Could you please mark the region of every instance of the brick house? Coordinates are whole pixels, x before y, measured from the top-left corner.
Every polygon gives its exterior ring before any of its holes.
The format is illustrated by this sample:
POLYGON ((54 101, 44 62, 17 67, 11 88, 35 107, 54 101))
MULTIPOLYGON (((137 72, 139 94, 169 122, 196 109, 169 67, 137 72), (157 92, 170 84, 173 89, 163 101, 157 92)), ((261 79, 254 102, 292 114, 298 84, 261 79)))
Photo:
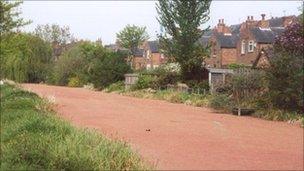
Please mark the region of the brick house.
POLYGON ((166 63, 166 59, 164 55, 164 54, 161 53, 159 47, 159 42, 157 41, 147 41, 143 44, 144 54, 144 55, 146 59, 146 69, 155 68, 156 68, 165 63, 166 63))
POLYGON ((206 33, 203 39, 208 39, 208 42, 211 47, 211 51, 210 56, 206 61, 206 65, 209 67, 218 68, 227 68, 228 65, 233 63, 242 64, 249 66, 253 65, 262 50, 265 50, 272 46, 276 36, 281 34, 284 31, 285 27, 289 25, 296 20, 296 16, 289 16, 277 18, 266 20, 263 13, 260 20, 254 20, 253 16, 248 16, 246 21, 238 25, 226 26, 223 19, 220 19, 218 24, 212 31, 212 33, 206 33))
MULTIPOLYGON (((145 69, 156 68, 165 63, 166 63, 166 59, 164 55, 164 54, 161 53, 159 47, 159 43, 156 39, 155 41, 145 41, 140 47, 135 50, 131 63, 132 68, 136 70, 145 69)), ((118 43, 116 43, 114 44, 106 45, 105 47, 110 50, 114 51, 127 50, 125 49, 120 47, 118 43)))
POLYGON ((131 63, 131 67, 136 70, 138 70, 146 68, 146 59, 144 51, 144 49, 137 48, 139 49, 136 49, 133 55, 133 57, 131 63))

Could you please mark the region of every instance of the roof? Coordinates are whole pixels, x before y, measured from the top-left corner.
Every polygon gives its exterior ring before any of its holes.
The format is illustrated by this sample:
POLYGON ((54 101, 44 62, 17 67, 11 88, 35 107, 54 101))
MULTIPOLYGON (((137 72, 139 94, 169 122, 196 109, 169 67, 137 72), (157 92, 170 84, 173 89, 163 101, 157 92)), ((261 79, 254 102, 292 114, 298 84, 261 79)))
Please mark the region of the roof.
POLYGON ((267 48, 269 49, 264 50, 266 49, 262 49, 259 53, 257 57, 253 63, 252 67, 255 68, 257 68, 258 63, 262 56, 265 56, 268 60, 273 57, 273 49, 271 48, 267 48))
POLYGON ((284 31, 284 28, 277 28, 265 29, 257 28, 253 28, 250 30, 253 35, 258 43, 265 43, 270 44, 274 42, 276 36, 280 34, 284 31))
POLYGON ((235 25, 231 25, 230 28, 232 34, 239 34, 240 32, 241 24, 237 24, 235 25))
POLYGON ((144 49, 141 49, 137 48, 134 53, 133 55, 136 57, 143 57, 144 51, 144 49))
POLYGON ((148 41, 148 45, 151 51, 151 53, 158 53, 159 51, 159 45, 158 41, 148 41))
POLYGON ((234 34, 233 36, 233 34, 231 35, 217 34, 216 37, 219 43, 221 48, 236 48, 237 43, 238 39, 238 36, 234 34))
POLYGON ((279 17, 281 18, 273 18, 269 20, 269 26, 272 27, 279 27, 283 26, 283 21, 284 23, 283 17, 279 17))

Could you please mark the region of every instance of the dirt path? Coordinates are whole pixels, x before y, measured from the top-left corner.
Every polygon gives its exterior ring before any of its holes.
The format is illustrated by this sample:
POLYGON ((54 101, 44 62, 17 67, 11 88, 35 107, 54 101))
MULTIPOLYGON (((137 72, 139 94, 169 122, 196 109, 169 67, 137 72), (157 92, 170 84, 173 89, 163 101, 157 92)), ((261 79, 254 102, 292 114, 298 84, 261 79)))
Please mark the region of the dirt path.
POLYGON ((133 148, 137 150, 146 159, 155 164, 157 169, 191 169, 240 170, 244 169, 259 170, 263 169, 280 170, 303 170, 303 129, 297 126, 281 122, 274 122, 248 117, 241 117, 225 114, 217 114, 206 108, 200 108, 154 100, 140 99, 130 97, 126 97, 115 94, 109 94, 87 90, 79 88, 71 88, 41 85, 23 84, 24 87, 46 97, 55 97, 55 101, 58 105, 57 109, 61 116, 70 121, 76 125, 98 129, 104 134, 121 138, 130 143, 133 148))

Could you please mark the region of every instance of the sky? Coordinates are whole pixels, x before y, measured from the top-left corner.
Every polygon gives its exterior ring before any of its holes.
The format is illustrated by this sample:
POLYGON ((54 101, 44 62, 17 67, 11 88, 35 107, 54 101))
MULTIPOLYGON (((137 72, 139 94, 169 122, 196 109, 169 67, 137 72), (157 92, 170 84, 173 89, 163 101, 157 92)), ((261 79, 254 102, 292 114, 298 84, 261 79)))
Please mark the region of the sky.
MULTIPOLYGON (((149 35, 151 40, 156 39, 156 34, 160 32, 160 26, 156 18, 157 14, 155 7, 156 1, 116 1, 111 1, 24 1, 20 8, 22 12, 22 17, 26 19, 32 20, 32 23, 24 28, 25 31, 33 31, 38 24, 56 23, 62 26, 69 26, 71 31, 75 38, 95 41, 101 37, 103 44, 107 44, 114 43, 116 39, 116 33, 120 31, 128 24, 133 24, 139 26, 145 26, 149 35)), ((215 26, 219 19, 224 19, 227 25, 237 24, 245 21, 248 15, 252 16, 256 19, 261 19, 261 15, 262 13, 266 14, 266 19, 270 18, 271 16, 276 17, 287 15, 299 15, 300 13, 299 8, 303 2, 301 1, 248 1, 221 1, 212 1, 210 9, 210 20, 201 27, 211 26, 211 28, 215 26)))

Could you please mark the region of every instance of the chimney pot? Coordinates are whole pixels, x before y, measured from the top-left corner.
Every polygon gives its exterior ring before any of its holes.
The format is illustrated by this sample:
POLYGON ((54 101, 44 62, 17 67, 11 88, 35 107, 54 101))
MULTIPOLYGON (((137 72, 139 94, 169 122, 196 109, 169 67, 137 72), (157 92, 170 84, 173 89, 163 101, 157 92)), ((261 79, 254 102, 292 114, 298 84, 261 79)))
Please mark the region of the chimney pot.
POLYGON ((218 23, 220 24, 221 23, 221 19, 220 18, 218 23))
POLYGON ((251 16, 251 20, 253 20, 253 16, 251 16))
POLYGON ((261 14, 262 18, 262 20, 265 20, 265 16, 267 16, 265 14, 261 14))
POLYGON ((224 24, 224 19, 222 19, 222 24, 224 24))
POLYGON ((250 18, 251 17, 247 16, 247 20, 250 20, 250 18))

